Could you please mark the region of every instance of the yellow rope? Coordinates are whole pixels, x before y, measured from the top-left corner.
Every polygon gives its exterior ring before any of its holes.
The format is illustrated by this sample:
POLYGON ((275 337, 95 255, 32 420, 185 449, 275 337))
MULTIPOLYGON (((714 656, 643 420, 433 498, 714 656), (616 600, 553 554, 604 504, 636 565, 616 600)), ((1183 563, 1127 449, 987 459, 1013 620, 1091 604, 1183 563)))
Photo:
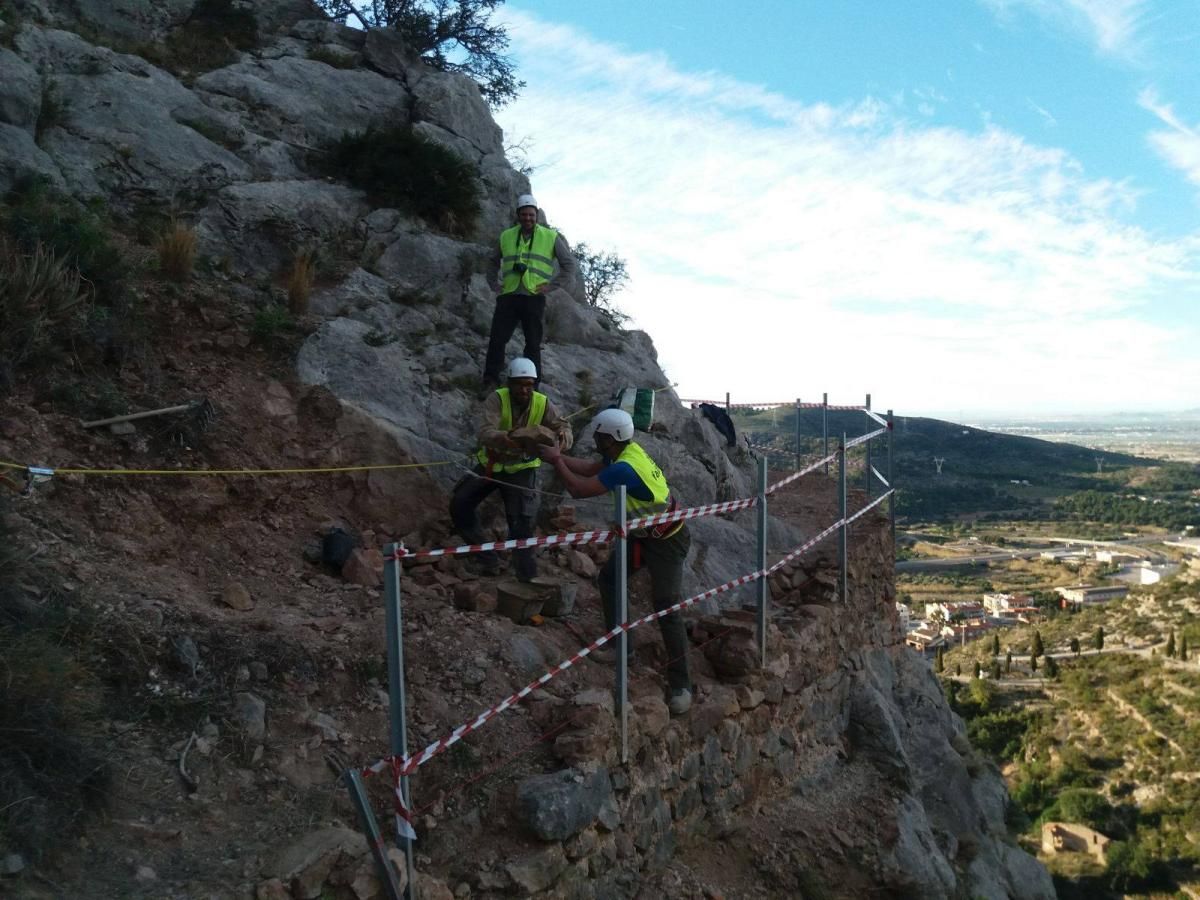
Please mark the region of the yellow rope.
MULTIPOLYGON (((370 465, 337 467, 270 469, 252 469, 156 470, 122 469, 59 468, 45 467, 51 474, 88 475, 155 475, 216 476, 239 475, 312 474, 373 471, 432 467, 454 464, 455 460, 419 463, 370 465)), ((26 471, 36 468, 4 461, 0 461, 0 466, 11 469, 26 471)))

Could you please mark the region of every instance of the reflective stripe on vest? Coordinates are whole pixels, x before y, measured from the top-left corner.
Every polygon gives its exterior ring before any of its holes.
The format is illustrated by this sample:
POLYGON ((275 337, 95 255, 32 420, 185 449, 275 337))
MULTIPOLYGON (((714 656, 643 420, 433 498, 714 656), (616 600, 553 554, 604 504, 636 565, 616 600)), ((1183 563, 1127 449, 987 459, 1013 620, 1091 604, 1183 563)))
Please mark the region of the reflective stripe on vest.
POLYGON ((556 230, 536 224, 529 241, 522 239, 520 225, 505 230, 500 234, 501 270, 503 275, 502 294, 514 293, 521 285, 534 294, 539 286, 550 281, 554 273, 554 249, 558 234, 556 230), (520 263, 526 267, 524 273, 514 272, 514 265, 520 263))
POLYGON ((631 441, 614 462, 628 463, 652 495, 650 500, 641 500, 632 496, 627 492, 626 504, 628 513, 632 518, 661 511, 666 505, 670 493, 668 484, 659 467, 637 443, 631 441))
MULTIPOLYGON (((492 472, 511 473, 540 466, 542 461, 537 457, 511 462, 502 463, 494 461, 494 452, 487 448, 480 448, 476 455, 477 462, 492 472)), ((498 429, 507 432, 513 428, 513 420, 510 390, 506 387, 495 390, 500 399, 501 411, 498 429)), ((527 426, 541 425, 547 405, 547 395, 534 390, 531 397, 527 426)))

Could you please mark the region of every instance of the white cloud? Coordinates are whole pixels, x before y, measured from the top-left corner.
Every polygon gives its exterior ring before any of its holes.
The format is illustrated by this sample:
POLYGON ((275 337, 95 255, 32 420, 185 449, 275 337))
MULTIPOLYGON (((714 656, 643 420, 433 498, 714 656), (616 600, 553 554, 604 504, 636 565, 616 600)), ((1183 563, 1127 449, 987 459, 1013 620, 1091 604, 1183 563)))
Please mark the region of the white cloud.
POLYGON ((510 141, 530 134, 550 166, 534 173, 534 191, 569 239, 619 251, 628 261, 632 284, 619 302, 653 336, 668 372, 686 391, 768 399, 829 390, 842 403, 874 389, 879 404, 906 408, 1090 409, 1145 403, 1147 389, 1157 405, 1186 405, 1200 369, 1192 351, 1200 339, 1193 317, 1169 327, 1161 321, 1171 303, 1200 300, 1200 241, 1156 241, 1119 218, 1138 202, 1129 184, 1087 177, 1071 155, 992 126, 974 133, 915 122, 874 97, 846 105, 804 104, 711 71, 691 76, 657 55, 631 54, 509 9, 506 13, 527 90, 500 118, 510 141), (1136 359, 1139 379, 1123 377, 1136 359))
POLYGON ((983 0, 987 5, 1002 15, 1008 15, 1016 8, 1025 8, 1053 23, 1085 35, 1100 51, 1111 55, 1131 57, 1138 55, 1141 50, 1141 32, 1147 18, 1148 0, 983 0))
POLYGON ((1200 126, 1190 127, 1179 118, 1171 105, 1162 102, 1153 89, 1147 88, 1140 92, 1138 99, 1139 105, 1155 115, 1168 129, 1151 132, 1148 137, 1150 145, 1169 164, 1183 173, 1194 184, 1200 187, 1200 126))

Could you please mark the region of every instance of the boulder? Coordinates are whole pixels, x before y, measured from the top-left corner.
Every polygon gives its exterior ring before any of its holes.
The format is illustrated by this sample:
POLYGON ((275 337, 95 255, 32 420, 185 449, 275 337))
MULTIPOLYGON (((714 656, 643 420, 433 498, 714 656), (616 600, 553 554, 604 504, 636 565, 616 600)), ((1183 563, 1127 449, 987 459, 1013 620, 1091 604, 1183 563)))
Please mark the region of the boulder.
POLYGON ((253 609, 255 605, 254 601, 248 589, 242 584, 238 582, 229 582, 222 591, 221 600, 226 606, 239 611, 248 611, 253 609))
POLYGON ((44 177, 56 188, 64 187, 63 177, 53 159, 35 143, 32 133, 19 126, 0 123, 0 194, 7 193, 17 182, 33 177, 44 177))
POLYGON ((42 105, 42 82, 35 68, 7 48, 0 47, 0 124, 12 125, 32 133, 42 105))
POLYGON ((347 828, 333 826, 311 832, 289 846, 274 860, 268 865, 265 874, 291 886, 292 896, 298 900, 313 900, 321 896, 325 882, 333 868, 338 865, 343 857, 352 858, 360 857, 368 851, 366 840, 362 834, 347 828))
POLYGON ((607 770, 602 768, 586 776, 570 769, 547 775, 530 776, 517 785, 517 808, 520 819, 543 841, 563 841, 577 834, 595 822, 604 806, 613 800, 613 788, 607 770))
POLYGON ((382 578, 384 567, 384 559, 382 554, 379 550, 372 548, 355 548, 342 568, 342 577, 348 582, 366 587, 379 587, 382 583, 382 578))
POLYGON ((249 60, 202 75, 193 84, 197 94, 215 107, 237 112, 255 133, 306 148, 317 148, 350 132, 363 131, 368 125, 385 118, 391 125, 407 122, 408 95, 403 85, 381 74, 357 68, 339 69, 302 57, 288 57, 249 60), (233 103, 221 103, 222 97, 233 103))
POLYGON ((414 100, 413 121, 431 123, 467 141, 483 154, 503 153, 503 133, 492 117, 491 113, 476 84, 470 79, 432 70, 422 65, 409 68, 408 81, 414 100))
POLYGON ((202 251, 215 257, 229 259, 242 269, 259 275, 279 270, 289 263, 297 246, 308 244, 328 244, 353 231, 357 220, 367 210, 362 193, 353 189, 321 180, 281 180, 229 185, 219 190, 200 214, 197 225, 198 242, 202 251))
POLYGON ((250 177, 250 168, 233 153, 186 124, 213 116, 212 111, 174 77, 139 58, 95 46, 68 32, 31 28, 21 31, 16 43, 23 59, 51 73, 55 92, 68 99, 63 126, 47 129, 41 142, 76 197, 105 196, 111 201, 136 193, 141 199, 150 194, 170 202, 184 192, 204 193, 250 177))

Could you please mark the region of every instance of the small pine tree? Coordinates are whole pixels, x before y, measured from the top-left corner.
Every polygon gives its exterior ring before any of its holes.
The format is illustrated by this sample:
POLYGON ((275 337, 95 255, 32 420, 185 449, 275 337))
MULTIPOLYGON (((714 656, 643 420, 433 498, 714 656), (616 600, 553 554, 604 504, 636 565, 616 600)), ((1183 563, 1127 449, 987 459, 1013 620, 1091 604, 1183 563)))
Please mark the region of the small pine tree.
POLYGON ((1105 635, 1103 626, 1099 626, 1095 633, 1093 641, 1095 649, 1099 651, 1104 649, 1105 635))
POLYGON ((1166 645, 1165 652, 1168 657, 1174 658, 1176 654, 1176 641, 1174 631, 1172 628, 1169 633, 1166 645))
POLYGON ((954 673, 956 677, 961 677, 962 672, 961 671, 961 663, 955 663, 955 669, 954 673))
POLYGON ((935 671, 940 674, 944 672, 945 665, 944 662, 944 647, 939 647, 936 652, 935 657, 935 671))
POLYGON ((1040 656, 1044 654, 1044 644, 1039 630, 1035 630, 1033 637, 1031 655, 1035 657, 1040 656))
POLYGON ((1058 673, 1058 667, 1054 657, 1048 655, 1044 657, 1045 663, 1045 676, 1052 679, 1057 677, 1058 673))
POLYGON ((990 667, 990 673, 991 677, 995 682, 1001 679, 1001 668, 999 662, 995 660, 993 660, 990 667))
POLYGON ((1012 656, 1011 651, 1007 652, 1006 651, 1004 668, 1005 673, 1010 673, 1012 665, 1012 656))
POLYGON ((1038 668, 1037 657, 1030 655, 1030 668, 1031 672, 1036 672, 1038 668))
POLYGON ((977 659, 974 663, 973 677, 977 679, 981 677, 981 667, 980 663, 977 659))
POLYGON ((1077 637, 1072 637, 1070 641, 1070 651, 1077 657, 1080 655, 1081 649, 1080 643, 1077 637))
POLYGON ((1179 659, 1182 661, 1188 661, 1188 644, 1187 637, 1185 634, 1181 640, 1179 652, 1179 659))
POLYGON ((999 639, 998 635, 993 635, 992 642, 992 656, 999 656, 1001 651, 999 639))

